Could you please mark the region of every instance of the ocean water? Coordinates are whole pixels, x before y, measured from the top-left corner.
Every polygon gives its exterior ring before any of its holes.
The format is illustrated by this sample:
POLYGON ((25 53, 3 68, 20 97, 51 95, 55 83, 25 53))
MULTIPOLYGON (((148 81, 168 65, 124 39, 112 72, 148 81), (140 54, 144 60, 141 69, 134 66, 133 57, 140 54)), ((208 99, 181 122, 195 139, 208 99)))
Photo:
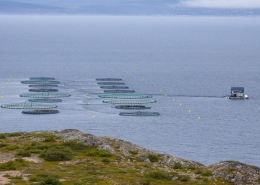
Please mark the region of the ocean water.
POLYGON ((0 109, 0 132, 8 132, 42 130, 78 129, 84 132, 100 136, 110 136, 120 138, 159 152, 171 154, 180 157, 198 161, 206 165, 225 160, 235 160, 260 167, 259 153, 260 149, 260 100, 259 96, 260 66, 260 23, 259 18, 197 17, 152 17, 74 16, 0 16, 0 87, 4 87, 0 104, 25 102, 26 98, 20 98, 19 94, 28 92, 28 86, 19 82, 34 76, 49 76, 61 81, 59 92, 71 93, 72 97, 64 98, 62 103, 57 103, 60 114, 54 115, 23 115, 20 110, 0 109), (151 111, 161 112, 159 117, 124 117, 118 115, 120 111, 116 109, 110 104, 103 104, 97 93, 103 92, 96 83, 95 78, 112 77, 122 78, 129 88, 137 92, 151 95, 157 102, 151 105, 151 111), (246 100, 229 100, 224 97, 230 93, 231 86, 243 86, 250 99, 246 100))

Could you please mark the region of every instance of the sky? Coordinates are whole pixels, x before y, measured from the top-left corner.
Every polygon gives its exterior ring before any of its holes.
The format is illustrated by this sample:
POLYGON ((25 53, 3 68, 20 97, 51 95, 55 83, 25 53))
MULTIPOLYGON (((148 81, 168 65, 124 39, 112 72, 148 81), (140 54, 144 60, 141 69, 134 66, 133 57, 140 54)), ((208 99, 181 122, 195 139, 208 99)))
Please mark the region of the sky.
POLYGON ((260 0, 181 0, 180 4, 181 6, 197 8, 236 8, 251 9, 255 9, 260 8, 260 0))

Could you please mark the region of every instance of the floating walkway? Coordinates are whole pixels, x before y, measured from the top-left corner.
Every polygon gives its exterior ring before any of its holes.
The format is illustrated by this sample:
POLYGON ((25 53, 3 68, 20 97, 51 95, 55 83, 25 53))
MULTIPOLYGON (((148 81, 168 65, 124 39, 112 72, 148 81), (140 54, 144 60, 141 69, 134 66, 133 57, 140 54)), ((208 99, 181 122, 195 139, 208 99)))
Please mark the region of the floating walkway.
POLYGON ((135 93, 135 90, 104 90, 104 93, 135 93))
POLYGON ((5 104, 1 105, 2 108, 15 109, 45 109, 56 108, 57 106, 53 104, 48 104, 32 103, 14 103, 12 104, 5 104))
POLYGON ((122 81, 122 79, 120 78, 96 78, 96 81, 122 81))
POLYGON ((101 85, 125 85, 125 83, 121 82, 99 82, 96 84, 101 85))
POLYGON ((129 87, 125 86, 116 86, 112 85, 114 86, 100 86, 100 88, 107 89, 129 89, 129 87))
POLYGON ((63 97, 67 97, 71 96, 70 94, 66 93, 54 93, 44 92, 42 93, 30 93, 20 94, 20 97, 26 97, 41 98, 50 98, 63 97))
POLYGON ((61 82, 57 81, 43 81, 37 80, 39 81, 35 80, 27 80, 25 81, 21 81, 21 83, 26 84, 58 84, 61 82))
POLYGON ((148 109, 152 109, 151 108, 150 106, 140 105, 119 105, 114 107, 117 109, 121 109, 134 110, 148 109))
POLYGON ((56 92, 59 90, 57 89, 29 89, 30 92, 56 92))
POLYGON ((20 113, 27 114, 56 114, 60 112, 57 110, 33 110, 31 111, 23 111, 20 113))
POLYGON ((58 85, 48 84, 40 84, 36 85, 29 85, 29 87, 58 87, 58 85))
POLYGON ((31 77, 28 79, 33 80, 37 80, 44 81, 55 80, 55 78, 49 77, 31 77))
POLYGON ((155 100, 147 99, 110 99, 109 100, 105 100, 101 101, 104 103, 119 104, 142 104, 149 103, 153 103, 157 102, 155 100))
POLYGON ((120 112, 119 115, 122 116, 158 116, 161 114, 157 112, 143 112, 137 111, 139 112, 120 112))
POLYGON ((137 99, 148 98, 148 95, 140 94, 136 94, 120 93, 116 93, 112 94, 99 94, 98 96, 102 98, 113 98, 128 99, 137 99))
POLYGON ((28 99, 27 102, 36 102, 49 103, 53 103, 62 102, 62 99, 49 99, 45 98, 43 99, 28 99))

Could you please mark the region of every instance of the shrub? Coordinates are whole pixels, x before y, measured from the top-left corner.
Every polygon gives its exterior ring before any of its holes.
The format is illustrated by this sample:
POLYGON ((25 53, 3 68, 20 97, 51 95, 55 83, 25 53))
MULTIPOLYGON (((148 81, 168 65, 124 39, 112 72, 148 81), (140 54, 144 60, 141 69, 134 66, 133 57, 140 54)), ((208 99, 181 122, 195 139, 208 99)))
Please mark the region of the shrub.
POLYGON ((10 145, 5 148, 9 150, 14 150, 20 148, 16 145, 10 145))
POLYGON ((20 151, 16 154, 19 156, 24 157, 31 157, 31 152, 29 151, 20 151))
POLYGON ((235 171, 235 169, 233 168, 229 168, 229 172, 231 173, 235 171))
POLYGON ((30 177, 29 180, 35 182, 39 182, 40 184, 41 185, 61 185, 61 182, 59 182, 59 177, 60 176, 51 174, 43 173, 42 174, 38 174, 35 176, 30 177))
POLYGON ((112 154, 109 152, 104 151, 100 151, 99 156, 100 157, 112 157, 112 154))
POLYGON ((0 134, 0 139, 2 139, 6 138, 6 135, 4 134, 0 134))
POLYGON ((176 162, 173 167, 175 169, 182 169, 182 166, 180 162, 176 162))
POLYGON ((16 132, 12 133, 7 133, 8 138, 9 137, 13 137, 20 136, 23 134, 20 132, 16 132))
POLYGON ((17 161, 21 163, 22 163, 26 162, 22 159, 20 158, 18 158, 14 160, 17 161))
POLYGON ((9 146, 5 143, 0 143, 0 147, 4 147, 9 146))
POLYGON ((142 179, 140 183, 140 185, 150 185, 151 183, 149 179, 142 179))
POLYGON ((112 157, 112 154, 109 152, 96 149, 91 150, 89 153, 87 153, 88 156, 92 156, 107 157, 112 157))
POLYGON ((148 159, 152 162, 158 162, 159 160, 159 159, 157 155, 148 155, 148 159))
POLYGON ((133 155, 137 155, 138 153, 138 151, 134 151, 128 150, 130 151, 127 151, 133 155))
POLYGON ((67 141, 62 144, 69 147, 73 150, 81 150, 85 149, 85 147, 83 143, 82 142, 78 142, 74 140, 69 140, 71 141, 67 141))
POLYGON ((16 167, 13 161, 8 161, 8 162, 0 164, 0 170, 4 171, 5 170, 16 170, 16 167))
POLYGON ((204 171, 202 171, 201 175, 204 176, 213 176, 213 175, 212 171, 208 170, 204 171))
POLYGON ((188 182, 190 179, 190 177, 188 176, 179 176, 178 179, 183 182, 188 182))
POLYGON ((72 184, 74 185, 84 185, 86 184, 81 181, 77 181, 72 184))
POLYGON ((194 173, 197 174, 201 174, 203 172, 200 170, 198 170, 194 173))
POLYGON ((188 169, 193 170, 197 169, 193 166, 189 166, 191 167, 188 167, 188 169))
POLYGON ((52 149, 51 149, 44 151, 40 154, 40 157, 44 158, 47 161, 64 161, 71 160, 73 156, 72 152, 70 151, 72 150, 66 149, 62 149, 54 148, 52 149))
POLYGON ((45 136, 45 138, 44 142, 55 142, 55 137, 52 135, 48 135, 50 136, 45 136))
POLYGON ((102 162, 109 163, 111 161, 108 159, 103 159, 102 162))
POLYGON ((155 179, 167 180, 171 180, 171 176, 170 178, 169 174, 159 171, 153 171, 155 172, 151 172, 147 174, 147 176, 155 179))

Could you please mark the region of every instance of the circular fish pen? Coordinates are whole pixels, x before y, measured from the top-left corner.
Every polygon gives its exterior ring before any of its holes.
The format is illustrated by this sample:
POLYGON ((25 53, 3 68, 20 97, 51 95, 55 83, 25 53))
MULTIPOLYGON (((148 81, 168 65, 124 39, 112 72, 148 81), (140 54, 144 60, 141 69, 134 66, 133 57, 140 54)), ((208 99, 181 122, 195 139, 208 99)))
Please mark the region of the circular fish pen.
POLYGON ((141 99, 110 99, 109 100, 105 100, 101 101, 104 103, 119 104, 142 104, 149 103, 153 103, 157 102, 155 100, 141 99))
POLYGON ((59 90, 57 89, 29 89, 30 92, 56 92, 59 90))
POLYGON ((101 85, 125 85, 125 83, 121 82, 99 82, 96 84, 101 85))
POLYGON ((100 86, 100 88, 107 89, 129 89, 129 87, 123 86, 100 86))
POLYGON ((29 85, 29 87, 58 87, 58 85, 46 84, 40 84, 36 85, 29 85))
POLYGON ((158 116, 161 114, 157 112, 143 112, 137 111, 139 112, 120 112, 119 115, 122 116, 158 116))
POLYGON ((56 108, 57 106, 53 104, 49 104, 33 103, 14 103, 12 104, 5 104, 1 105, 2 108, 15 109, 45 109, 56 108))
POLYGON ((67 97, 71 96, 70 94, 66 93, 54 93, 44 92, 42 93, 30 93, 20 94, 20 97, 26 97, 41 98, 52 98, 63 97, 67 97))
POLYGON ((96 78, 96 81, 122 81, 122 79, 120 78, 96 78))
POLYGON ((61 82, 57 81, 42 81, 32 80, 28 80, 26 81, 21 81, 21 83, 26 84, 58 84, 61 82))
POLYGON ((29 99, 26 101, 31 102, 35 102, 50 103, 55 103, 62 102, 62 99, 49 99, 46 98, 42 99, 29 99))
POLYGON ((57 110, 33 110, 31 111, 23 111, 20 113, 27 114, 56 114, 60 112, 57 110))
POLYGON ((127 99, 137 99, 148 98, 148 95, 140 94, 135 94, 119 93, 115 94, 117 93, 113 94, 99 94, 98 96, 102 98, 112 98, 127 99))
POLYGON ((104 90, 104 93, 135 93, 135 90, 104 90))
POLYGON ((55 80, 55 78, 49 77, 31 77, 28 79, 33 80, 40 80, 44 81, 55 80))
POLYGON ((114 107, 117 109, 121 109, 134 110, 150 109, 152 108, 150 106, 140 105, 119 105, 114 107))

